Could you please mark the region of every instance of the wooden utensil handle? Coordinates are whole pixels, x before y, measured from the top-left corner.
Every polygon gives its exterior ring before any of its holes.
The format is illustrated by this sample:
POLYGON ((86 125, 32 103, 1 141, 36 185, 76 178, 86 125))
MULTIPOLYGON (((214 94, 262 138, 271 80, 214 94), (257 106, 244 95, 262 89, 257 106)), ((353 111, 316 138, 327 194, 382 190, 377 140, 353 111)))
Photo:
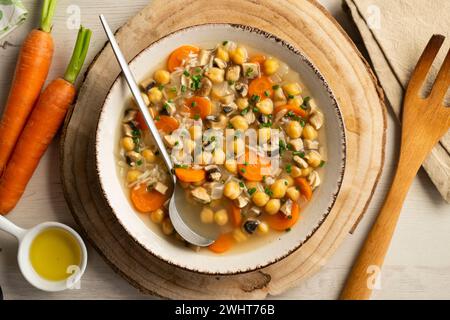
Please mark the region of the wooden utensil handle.
POLYGON ((382 265, 398 220, 404 200, 411 184, 419 168, 420 164, 416 168, 399 167, 393 181, 384 205, 381 210, 361 249, 358 257, 348 277, 344 288, 339 299, 348 300, 369 299, 372 291, 375 288, 377 279, 379 279, 382 265))

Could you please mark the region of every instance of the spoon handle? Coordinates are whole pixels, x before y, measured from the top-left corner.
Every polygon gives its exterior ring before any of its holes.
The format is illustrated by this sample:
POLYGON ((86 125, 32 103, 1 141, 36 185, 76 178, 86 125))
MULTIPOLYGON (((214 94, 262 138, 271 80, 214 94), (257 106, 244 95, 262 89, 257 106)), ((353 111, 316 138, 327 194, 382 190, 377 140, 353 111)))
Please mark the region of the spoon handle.
POLYGON ((0 216, 0 230, 2 230, 14 236, 19 240, 21 239, 26 232, 26 230, 22 228, 19 227, 6 218, 1 215, 0 216))
POLYGON ((145 103, 142 98, 140 90, 124 56, 123 55, 117 42, 108 24, 104 15, 100 15, 100 19, 103 27, 110 42, 112 49, 123 72, 124 76, 140 110, 141 111, 159 150, 169 171, 175 181, 175 176, 173 173, 173 165, 170 156, 165 147, 152 118, 148 109, 145 103))

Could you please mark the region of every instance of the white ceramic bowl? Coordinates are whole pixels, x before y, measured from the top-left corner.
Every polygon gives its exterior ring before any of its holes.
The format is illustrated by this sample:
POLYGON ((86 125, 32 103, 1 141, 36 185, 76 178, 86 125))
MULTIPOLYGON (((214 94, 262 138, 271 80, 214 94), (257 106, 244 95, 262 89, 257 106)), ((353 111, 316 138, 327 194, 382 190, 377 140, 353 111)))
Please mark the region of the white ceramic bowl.
POLYGON ((224 40, 231 40, 265 52, 282 60, 298 73, 325 115, 324 137, 327 147, 327 163, 322 184, 314 194, 313 199, 302 212, 301 219, 290 232, 280 233, 266 239, 264 244, 247 250, 239 250, 218 256, 204 249, 199 253, 168 240, 157 228, 143 222, 129 201, 123 187, 123 183, 117 169, 118 151, 121 118, 131 95, 124 79, 120 77, 115 81, 105 101, 99 120, 96 136, 96 162, 99 178, 107 201, 118 220, 132 237, 149 252, 170 264, 196 272, 211 274, 233 274, 251 271, 267 266, 287 256, 305 243, 318 228, 331 210, 340 188, 345 168, 345 154, 346 146, 343 120, 336 101, 330 89, 322 75, 300 51, 278 38, 261 30, 246 26, 223 24, 208 24, 186 28, 173 33, 152 44, 130 62, 131 69, 137 80, 141 80, 165 60, 172 50, 184 44, 193 44, 209 47, 224 40))

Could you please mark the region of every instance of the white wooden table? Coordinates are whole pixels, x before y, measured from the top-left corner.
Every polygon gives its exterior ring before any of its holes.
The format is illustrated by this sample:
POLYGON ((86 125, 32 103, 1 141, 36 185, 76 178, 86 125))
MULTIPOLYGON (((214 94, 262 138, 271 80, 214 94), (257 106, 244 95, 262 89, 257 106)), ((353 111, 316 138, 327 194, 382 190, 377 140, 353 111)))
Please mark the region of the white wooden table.
MULTIPOLYGON (((450 206, 443 201, 422 169, 413 185, 405 204, 401 218, 382 272, 381 289, 374 293, 374 299, 450 299, 450 206)), ((114 272, 93 249, 89 248, 89 261, 87 271, 82 281, 80 290, 71 290, 55 294, 41 292, 29 285, 20 274, 16 259, 17 244, 14 238, 4 233, 0 233, 0 282, 6 299, 138 299, 152 298, 140 293, 114 272)), ((353 260, 381 204, 391 179, 399 144, 399 128, 390 113, 388 125, 386 164, 382 178, 367 212, 354 234, 350 235, 322 270, 298 286, 274 298, 287 299, 333 299, 337 298, 353 260)), ((77 11, 80 10, 82 24, 92 29, 94 34, 87 65, 100 49, 106 40, 98 20, 98 14, 102 13, 106 15, 113 29, 117 28, 147 4, 147 0, 124 1, 120 0, 60 0, 54 20, 54 34, 56 51, 49 79, 63 74, 76 37, 76 30, 70 28, 76 20, 77 11)), ((7 217, 24 228, 49 220, 55 220, 77 227, 64 200, 58 169, 58 149, 56 140, 42 160, 17 208, 7 217)), ((30 17, 25 25, 0 41, 0 112, 5 102, 9 89, 19 45, 32 27, 37 25, 39 0, 23 0, 30 13, 30 17)), ((353 36, 357 35, 341 8, 341 0, 320 0, 353 36)))

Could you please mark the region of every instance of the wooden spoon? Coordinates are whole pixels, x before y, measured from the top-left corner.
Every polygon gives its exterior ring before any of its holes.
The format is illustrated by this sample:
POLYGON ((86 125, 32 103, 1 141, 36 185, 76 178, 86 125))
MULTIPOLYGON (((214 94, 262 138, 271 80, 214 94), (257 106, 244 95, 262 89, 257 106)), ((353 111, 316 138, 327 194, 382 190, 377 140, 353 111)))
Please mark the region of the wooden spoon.
POLYGON ((370 298, 373 286, 372 279, 376 278, 379 274, 399 217, 404 200, 413 181, 421 165, 435 145, 450 127, 450 108, 444 105, 445 96, 450 86, 450 51, 449 51, 441 68, 429 96, 425 98, 420 97, 421 89, 426 79, 429 70, 445 39, 443 35, 434 35, 430 40, 421 57, 414 71, 406 92, 403 109, 402 136, 399 160, 395 176, 384 204, 371 230, 368 235, 348 278, 345 286, 339 299, 366 299, 370 298))

